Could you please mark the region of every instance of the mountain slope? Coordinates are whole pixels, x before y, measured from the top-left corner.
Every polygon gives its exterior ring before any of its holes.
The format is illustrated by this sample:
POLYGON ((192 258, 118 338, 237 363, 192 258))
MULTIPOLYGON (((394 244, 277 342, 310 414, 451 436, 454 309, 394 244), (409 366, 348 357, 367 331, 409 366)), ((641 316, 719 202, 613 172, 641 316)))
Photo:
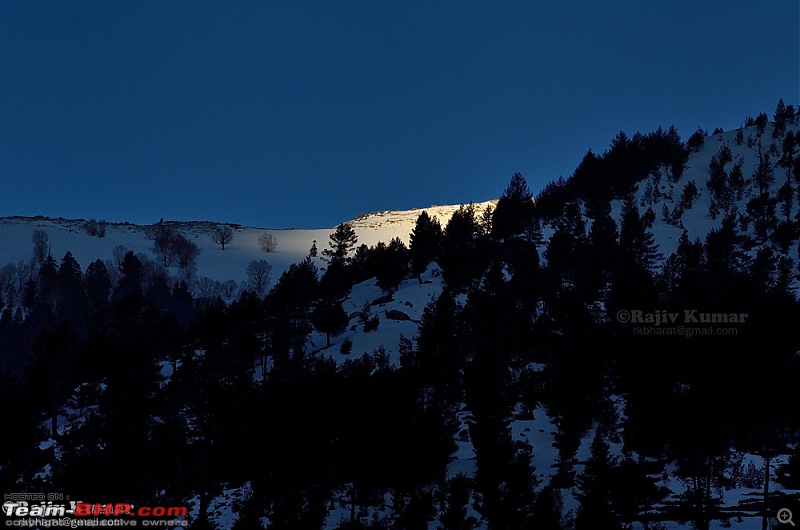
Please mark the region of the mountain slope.
MULTIPOLYGON (((219 224, 204 221, 192 222, 168 222, 199 246, 201 252, 197 260, 195 279, 205 277, 218 281, 233 279, 240 283, 246 279, 246 269, 249 261, 264 259, 271 265, 273 283, 290 265, 306 258, 314 240, 320 252, 328 246, 328 237, 334 229, 266 229, 218 223, 233 228, 234 238, 224 251, 211 240, 212 229, 219 224), (265 253, 260 250, 258 236, 264 233, 273 234, 277 239, 276 252, 265 253)), ((71 220, 42 217, 0 217, 0 233, 3 243, 0 247, 0 264, 26 262, 32 258, 32 235, 35 230, 44 230, 49 237, 51 255, 58 260, 69 250, 84 269, 96 259, 112 260, 113 249, 119 245, 158 262, 157 256, 152 252, 153 242, 147 239, 144 230, 148 227, 126 223, 108 224, 105 237, 93 237, 84 232, 85 220, 71 220)), ((423 209, 378 212, 364 215, 350 221, 358 237, 358 244, 373 245, 380 241, 388 243, 392 238, 398 237, 406 243, 418 215, 424 210, 445 224, 458 206, 433 206, 423 209)), ((174 265, 169 269, 172 276, 179 279, 186 275, 174 265)), ((496 201, 475 204, 479 212, 496 201)), ((316 258, 317 265, 324 268, 324 260, 316 258)))
MULTIPOLYGON (((614 191, 624 190, 601 207, 589 193, 567 195, 581 221, 566 220, 566 206, 545 226, 538 246, 532 228, 506 239, 471 233, 450 262, 431 263, 420 277, 404 279, 390 297, 371 278, 352 285, 342 303, 348 321, 344 333, 331 339, 311 329, 307 316, 322 297, 299 308, 293 304, 304 296, 302 285, 277 300, 245 296, 197 312, 199 326, 180 334, 165 301, 162 322, 155 312, 125 313, 125 304, 117 304, 109 338, 122 351, 136 336, 127 335, 129 324, 150 340, 138 362, 134 356, 116 365, 109 356, 108 373, 92 382, 97 394, 126 401, 128 360, 141 363, 141 374, 160 366, 160 377, 151 377, 160 390, 139 396, 154 412, 137 416, 141 428, 174 442, 177 459, 185 450, 193 466, 204 458, 198 448, 217 452, 212 459, 240 465, 239 474, 218 468, 212 490, 201 480, 179 498, 203 511, 222 528, 230 528, 251 494, 261 512, 291 518, 311 504, 299 481, 299 498, 281 498, 298 467, 313 487, 319 462, 330 489, 324 493, 317 514, 323 528, 344 528, 348 519, 398 526, 401 510, 411 510, 402 484, 393 480, 405 472, 392 467, 394 460, 414 467, 414 442, 432 429, 453 445, 436 464, 442 469, 434 484, 428 476, 412 493, 448 496, 460 472, 467 476, 463 513, 476 517, 477 528, 493 527, 498 521, 525 521, 545 485, 554 486, 564 507, 547 506, 570 518, 579 517, 591 485, 585 475, 605 466, 619 473, 621 460, 653 497, 627 508, 625 522, 665 521, 665 528, 687 528, 689 520, 700 527, 750 528, 760 523, 757 498, 765 482, 774 491, 786 485, 759 474, 769 453, 772 466, 786 464, 798 429, 782 432, 795 416, 780 407, 797 401, 782 384, 798 370, 792 334, 771 323, 773 301, 797 314, 796 298, 768 289, 717 297, 697 289, 718 303, 729 304, 737 297, 763 311, 764 318, 737 330, 741 337, 661 340, 636 337, 631 329, 612 321, 614 296, 624 304, 697 300, 683 292, 674 295, 673 285, 648 285, 660 282, 669 256, 676 248, 684 228, 689 239, 703 240, 722 225, 723 214, 715 215, 707 182, 713 157, 727 144, 731 159, 722 168, 727 175, 737 163, 748 181, 767 151, 780 156, 780 147, 772 148, 772 125, 709 136, 688 153, 681 177, 673 178, 675 167, 663 163, 634 183, 625 162, 614 167, 629 179, 614 191), (651 228, 663 257, 650 270, 616 269, 581 240, 603 206, 619 226, 624 194, 631 192, 639 216, 652 209, 651 228), (536 247, 541 257, 556 256, 553 234, 572 222, 577 243, 555 269, 556 259, 540 268, 536 247), (448 269, 460 261, 478 263, 465 284, 448 284, 448 269), (693 181, 699 193, 674 216, 683 191, 693 181), (367 331, 358 313, 366 308, 376 317, 377 330, 367 331), (755 435, 774 427, 778 441, 772 448, 755 435), (163 343, 160 325, 185 342, 163 343), (789 346, 765 341, 765 331, 779 335, 789 346), (287 329, 299 331, 296 342, 283 341, 287 329), (645 296, 624 290, 626 283, 641 286, 645 296), (400 339, 420 337, 406 344, 402 364, 400 339), (753 362, 751 344, 760 347, 759 362, 753 362), (606 277, 590 274, 594 268, 614 272, 606 277), (242 421, 232 411, 253 411, 242 421), (745 463, 751 464, 750 476, 742 477, 745 463), (296 502, 289 510, 275 503, 296 502)), ((174 225, 203 248, 193 275, 195 289, 202 290, 202 278, 244 281, 247 262, 265 258, 273 265, 273 283, 292 264, 304 259, 313 240, 321 252, 331 230, 283 230, 281 231, 233 226, 235 238, 222 252, 209 238, 213 223, 183 223, 174 225), (266 231, 279 239, 277 253, 261 253, 257 237, 266 231)), ((108 259, 120 245, 155 259, 142 226, 111 225, 103 239, 82 233, 82 221, 4 218, 0 227, 11 243, 2 251, 12 261, 29 256, 33 229, 44 229, 50 236, 55 258, 70 249, 84 267, 97 257, 108 259)), ((85 450, 84 438, 111 432, 94 414, 113 419, 102 401, 79 408, 85 388, 72 384, 73 396, 53 398, 59 436, 46 440, 38 448, 49 454, 85 450)), ((761 193, 755 183, 747 183, 741 197, 726 205, 752 260, 765 247, 787 259, 795 257, 796 239, 785 253, 769 227, 767 238, 754 227, 751 203, 761 193)), ((360 242, 369 245, 397 237, 407 241, 419 211, 371 213, 351 221, 360 242)), ((57 457, 36 469, 35 484, 63 481, 64 469, 76 471, 57 457)), ((724 277, 729 284, 751 288, 753 266, 724 277)), ((624 481, 606 476, 594 485, 614 483, 623 497, 641 493, 624 481)), ((768 195, 776 197, 786 176, 776 166, 768 195)), ((445 224, 455 206, 426 209, 445 224)), ((715 279, 706 275, 702 249, 691 278, 715 279)), ((437 500, 431 511, 444 518, 445 500, 437 500)), ((34 350, 58 356, 62 346, 34 350)), ((170 271, 174 280, 187 274, 173 266, 170 271)), ((103 458, 105 441, 91 454, 103 458)), ((783 488, 780 501, 797 493, 783 488)), ((602 500, 603 510, 621 499, 602 500)), ((790 198, 795 214, 799 205, 796 195, 790 198)), ((327 264, 319 256, 313 260, 321 269, 327 264)), ((157 487, 174 486, 169 478, 157 487)))

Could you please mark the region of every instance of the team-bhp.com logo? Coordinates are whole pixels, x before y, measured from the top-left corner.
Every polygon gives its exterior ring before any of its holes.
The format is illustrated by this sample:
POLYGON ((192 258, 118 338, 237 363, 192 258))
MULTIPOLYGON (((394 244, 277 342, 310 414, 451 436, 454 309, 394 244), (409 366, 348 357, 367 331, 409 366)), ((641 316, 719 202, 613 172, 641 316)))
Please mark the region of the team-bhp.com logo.
POLYGON ((114 517, 127 516, 150 517, 185 517, 188 511, 186 507, 142 506, 138 507, 128 503, 96 503, 72 502, 68 504, 55 504, 51 501, 36 504, 32 504, 25 501, 6 501, 3 505, 3 513, 7 516, 26 517, 30 516, 43 517, 52 517, 70 515, 78 517, 114 517))
POLYGON ((5 494, 1 512, 7 517, 6 526, 38 527, 65 526, 73 527, 80 526, 137 526, 137 522, 143 526, 188 526, 187 515, 189 510, 184 506, 137 506, 131 503, 91 503, 76 501, 70 501, 61 494, 48 494, 46 498, 56 500, 45 500, 44 494, 5 494))
POLYGON ((77 503, 75 507, 75 516, 79 517, 86 516, 112 516, 117 517, 125 515, 143 517, 185 517, 187 514, 187 507, 167 507, 159 506, 153 507, 145 506, 137 507, 128 503, 109 503, 105 504, 97 503, 77 503))

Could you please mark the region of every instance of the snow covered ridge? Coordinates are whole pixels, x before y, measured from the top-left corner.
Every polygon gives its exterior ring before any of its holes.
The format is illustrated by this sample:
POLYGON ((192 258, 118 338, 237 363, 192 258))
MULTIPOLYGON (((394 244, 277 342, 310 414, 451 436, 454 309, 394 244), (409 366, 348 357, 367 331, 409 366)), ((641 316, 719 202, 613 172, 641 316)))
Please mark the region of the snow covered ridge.
MULTIPOLYGON (((264 259, 271 265, 273 281, 291 265, 306 258, 314 241, 320 251, 328 247, 328 237, 334 228, 316 229, 272 229, 244 226, 233 223, 217 223, 209 221, 174 221, 164 220, 167 224, 182 232, 200 248, 194 277, 223 281, 231 279, 241 282, 246 276, 246 269, 249 261, 264 259), (233 241, 223 250, 210 238, 216 226, 227 226, 233 230, 233 241), (275 251, 267 253, 262 252, 258 237, 265 233, 273 235, 277 241, 275 251)), ((153 225, 138 225, 130 223, 106 223, 103 237, 91 236, 86 229, 88 221, 84 219, 69 219, 40 216, 30 217, 9 216, 0 218, 0 238, 4 242, 0 251, 0 266, 8 263, 29 262, 32 256, 32 236, 35 230, 44 230, 49 238, 50 252, 58 261, 69 250, 84 269, 96 259, 111 260, 115 246, 123 245, 126 249, 157 259, 152 250, 153 242, 146 237, 146 229, 153 225)), ((384 211, 362 215, 350 221, 358 237, 358 244, 374 245, 380 241, 387 243, 396 236, 408 244, 409 235, 419 214, 423 211, 438 218, 443 226, 459 206, 445 205, 401 211, 384 211)), ((497 200, 474 204, 479 214, 489 205, 495 204, 497 200)), ((180 277, 178 267, 172 266, 170 271, 173 276, 180 277)))

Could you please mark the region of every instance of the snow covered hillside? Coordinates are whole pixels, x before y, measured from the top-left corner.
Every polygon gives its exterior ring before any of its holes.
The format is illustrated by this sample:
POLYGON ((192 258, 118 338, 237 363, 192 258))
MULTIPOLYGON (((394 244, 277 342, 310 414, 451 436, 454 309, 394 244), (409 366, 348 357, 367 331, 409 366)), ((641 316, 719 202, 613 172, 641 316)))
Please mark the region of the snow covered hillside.
MULTIPOLYGON (((35 405, 27 435, 36 448, 11 447, 31 460, 17 467, 0 462, 0 473, 40 489, 79 483, 90 492, 103 477, 144 498, 169 498, 190 506, 190 518, 222 529, 293 528, 300 513, 310 529, 401 528, 415 516, 421 529, 540 527, 547 519, 557 529, 607 528, 590 518, 605 516, 613 528, 755 528, 779 507, 800 501, 800 457, 795 398, 786 385, 800 369, 797 340, 788 325, 800 311, 790 286, 796 285, 797 236, 800 202, 794 139, 800 129, 794 119, 780 135, 769 122, 710 135, 697 133, 685 144, 673 132, 640 137, 610 156, 587 156, 589 171, 560 184, 562 195, 542 193, 536 206, 521 174, 514 175, 501 200, 476 204, 468 216, 456 206, 433 206, 424 210, 448 229, 428 225, 431 244, 425 255, 424 222, 415 228, 415 248, 396 252, 375 244, 398 238, 407 244, 421 210, 365 214, 349 222, 367 258, 345 259, 351 240, 340 238, 341 261, 322 259, 333 229, 277 230, 206 222, 162 222, 200 248, 192 267, 179 267, 156 248, 151 227, 109 223, 101 237, 88 233, 97 226, 82 220, 0 217, 0 283, 9 302, 0 324, 8 359, 38 367, 15 391, 35 405), (729 335, 689 339, 640 336, 615 315, 619 309, 715 304, 730 312, 741 303, 755 316, 729 335), (127 475, 83 477, 84 464, 120 455, 164 458, 151 472, 153 481, 136 486, 135 467, 127 475), (271 281, 253 297, 248 265, 260 259, 271 264, 271 281), (70 251, 85 272, 83 281, 69 258, 58 272, 41 257, 45 249, 57 261, 70 251), (22 283, 35 269, 46 270, 27 286, 26 303, 7 289, 22 283), (219 302, 206 289, 230 280, 239 285, 219 302), (98 258, 109 264, 102 283, 86 269, 98 258), (234 236, 222 246, 211 237, 222 226, 234 236), (707 242, 727 229, 723 252, 707 242), (133 414, 131 421, 115 422, 120 408, 133 414), (264 235, 273 237, 277 248, 264 251, 264 235)), ((630 140, 618 137, 612 151, 630 140)))
MULTIPOLYGON (((775 181, 769 186, 770 195, 776 196, 787 178, 785 169, 777 164, 783 154, 781 139, 773 138, 774 124, 768 123, 760 134, 757 125, 707 136, 702 146, 695 152, 691 153, 685 168, 679 179, 671 181, 664 169, 652 174, 639 184, 636 195, 642 214, 650 207, 656 215, 651 227, 660 251, 666 258, 677 249, 679 238, 685 228, 690 241, 698 238, 703 242, 711 229, 719 228, 726 212, 713 205, 712 193, 707 186, 710 175, 710 165, 713 158, 720 159, 720 151, 729 149, 729 160, 721 167, 728 175, 738 164, 743 178, 748 179, 756 172, 759 165, 759 143, 763 156, 768 157, 775 181), (670 221, 665 219, 665 208, 672 214, 680 204, 683 190, 690 182, 694 183, 699 194, 683 212, 670 221), (741 142, 736 140, 741 135, 741 142)), ((747 215, 747 203, 758 193, 757 184, 751 183, 742 190, 742 195, 730 205, 730 210, 741 218, 747 215)), ((616 201, 612 206, 612 215, 619 223, 622 201, 616 201)), ((755 231, 752 221, 741 232, 746 235, 755 236, 755 231)), ((791 199, 792 212, 797 212, 800 203, 794 195, 791 199)), ((797 125, 788 125, 785 131, 797 134, 800 129, 797 125)))
MULTIPOLYGON (((306 258, 314 241, 320 251, 328 247, 328 238, 334 228, 320 229, 270 229, 204 221, 190 222, 166 222, 187 235, 200 248, 194 280, 206 277, 220 282, 231 279, 241 283, 246 277, 246 269, 249 261, 264 259, 271 265, 273 283, 290 265, 306 258), (215 226, 231 226, 235 237, 224 251, 210 239, 215 226), (263 233, 274 235, 278 242, 274 252, 265 253, 260 249, 258 238, 263 233)), ((12 217, 0 217, 0 266, 8 263, 29 262, 32 257, 32 236, 35 230, 44 230, 49 237, 50 252, 58 261, 69 250, 84 269, 95 260, 111 260, 114 248, 120 245, 131 251, 157 261, 157 256, 152 252, 153 242, 146 237, 146 226, 123 223, 107 224, 105 237, 91 237, 85 230, 86 220, 55 219, 42 216, 32 217, 12 217)), ((358 244, 374 245, 380 241, 387 243, 396 236, 407 243, 417 217, 423 210, 434 216, 444 225, 458 206, 448 205, 402 211, 389 211, 366 214, 350 221, 358 237, 358 244)), ((174 278, 182 279, 182 272, 174 264, 169 271, 174 278)), ((475 204, 478 213, 496 201, 475 204)), ((317 266, 324 266, 323 260, 319 256, 316 260, 317 266)))

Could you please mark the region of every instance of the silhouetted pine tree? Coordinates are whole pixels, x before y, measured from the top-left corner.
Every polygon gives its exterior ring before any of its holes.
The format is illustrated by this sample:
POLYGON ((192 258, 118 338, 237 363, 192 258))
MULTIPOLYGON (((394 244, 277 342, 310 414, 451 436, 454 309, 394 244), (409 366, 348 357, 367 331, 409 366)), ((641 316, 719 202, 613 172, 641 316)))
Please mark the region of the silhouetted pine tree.
POLYGON ((439 524, 436 530, 474 530, 478 525, 478 521, 474 516, 468 515, 468 507, 470 503, 470 494, 472 490, 472 480, 461 473, 446 481, 443 493, 443 498, 440 504, 440 509, 439 524))
POLYGON ((492 216, 492 227, 491 234, 494 239, 504 239, 524 233, 534 218, 534 210, 533 197, 523 176, 519 173, 515 173, 512 177, 510 182, 498 201, 497 206, 492 216))
POLYGON ((628 195, 622 206, 619 244, 621 252, 630 256, 639 264, 647 269, 651 269, 657 260, 661 259, 662 255, 657 251, 658 247, 654 240, 653 234, 647 229, 632 195, 628 195))
POLYGON ((774 123, 773 138, 778 138, 786 132, 786 125, 790 118, 792 113, 787 113, 787 108, 782 98, 777 103, 773 117, 774 123))
POLYGON ((443 292, 436 300, 428 303, 423 311, 416 340, 417 344, 417 351, 414 356, 413 373, 421 392, 422 406, 427 406, 429 402, 439 401, 458 402, 461 397, 461 375, 465 359, 464 351, 459 336, 462 329, 459 319, 459 309, 453 297, 447 292, 443 292))
POLYGON ((478 243, 476 239, 478 232, 478 225, 475 217, 474 206, 471 204, 467 206, 461 205, 448 222, 443 233, 442 243, 439 258, 439 264, 443 271, 443 276, 445 281, 451 289, 458 290, 468 286, 484 270, 487 253, 476 251, 478 243))
POLYGON ((617 261, 619 250, 617 225, 608 211, 604 211, 596 216, 592 223, 588 236, 588 261, 587 270, 594 271, 593 278, 594 287, 599 291, 607 288, 613 275, 614 265, 617 261))
POLYGON ((331 346, 331 336, 337 336, 344 332, 349 322, 349 318, 340 301, 330 298, 323 298, 318 301, 311 314, 311 321, 316 329, 326 335, 326 348, 331 346))
POLYGON ((577 476, 579 505, 575 521, 575 530, 603 528, 610 530, 621 528, 617 515, 613 512, 612 501, 613 490, 612 492, 613 476, 617 464, 615 459, 611 454, 608 445, 598 429, 591 445, 591 455, 585 466, 584 470, 577 476))
POLYGON ((435 260, 438 253, 442 238, 442 231, 440 223, 436 217, 431 218, 424 210, 417 218, 415 226, 410 235, 409 252, 409 257, 411 265, 411 271, 421 279, 421 275, 431 261, 435 260))
POLYGON ((564 514, 563 501, 562 496, 559 490, 548 484, 537 493, 532 514, 536 530, 565 530, 568 526, 568 522, 564 514))
POLYGON ((388 245, 379 244, 375 249, 374 255, 376 270, 376 282, 383 292, 390 294, 394 293, 397 289, 401 281, 405 278, 408 273, 409 265, 408 250, 404 243, 398 238, 393 238, 388 245))
POLYGON ((335 231, 329 235, 329 249, 324 249, 323 254, 328 257, 331 261, 336 260, 342 260, 347 261, 349 253, 354 249, 357 243, 357 237, 351 223, 342 223, 336 227, 335 231))
POLYGON ((307 338, 312 329, 310 318, 312 307, 318 295, 319 283, 317 278, 318 270, 308 257, 301 263, 291 265, 280 277, 275 286, 266 297, 268 344, 276 366, 284 366, 289 360, 290 354, 295 362, 300 362, 305 354, 307 338))
POLYGON ((777 226, 776 211, 776 205, 777 199, 771 196, 768 190, 767 192, 760 193, 749 201, 746 206, 747 212, 753 220, 754 231, 757 238, 763 241, 769 237, 777 226))

